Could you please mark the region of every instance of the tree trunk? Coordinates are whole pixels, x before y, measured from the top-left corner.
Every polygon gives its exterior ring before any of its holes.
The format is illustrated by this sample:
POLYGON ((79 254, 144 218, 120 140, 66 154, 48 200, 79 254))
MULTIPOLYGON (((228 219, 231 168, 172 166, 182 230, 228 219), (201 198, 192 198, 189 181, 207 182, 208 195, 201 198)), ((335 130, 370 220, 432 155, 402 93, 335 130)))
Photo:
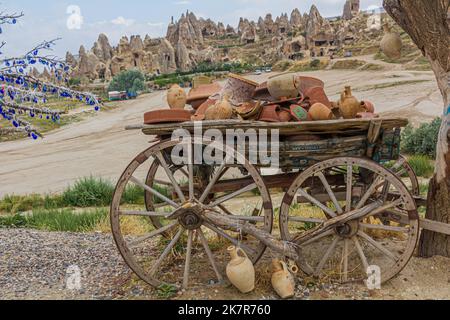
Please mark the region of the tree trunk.
MULTIPOLYGON (((409 35, 425 56, 429 59, 443 97, 444 107, 442 122, 437 149, 436 170, 434 176, 430 183, 426 218, 446 223, 450 223, 450 155, 449 151, 450 131, 450 107, 449 103, 450 93, 449 83, 450 79, 450 17, 449 0, 384 0, 384 7, 388 13, 409 35)), ((426 257, 437 255, 450 256, 450 237, 428 231, 424 231, 421 236, 419 248, 419 255, 426 257)))

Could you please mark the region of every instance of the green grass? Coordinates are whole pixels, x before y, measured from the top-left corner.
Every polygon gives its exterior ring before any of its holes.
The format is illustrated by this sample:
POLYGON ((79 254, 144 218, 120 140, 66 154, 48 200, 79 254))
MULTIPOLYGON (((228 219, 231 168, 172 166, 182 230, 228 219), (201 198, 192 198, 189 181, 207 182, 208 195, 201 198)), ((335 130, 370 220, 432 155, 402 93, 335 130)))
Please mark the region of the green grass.
POLYGON ((413 169, 417 176, 427 178, 431 178, 434 172, 434 167, 431 160, 428 156, 420 155, 415 155, 408 158, 408 162, 413 169))
POLYGON ((367 64, 363 61, 352 59, 348 60, 340 60, 335 62, 332 67, 333 70, 350 70, 357 69, 367 64))
POLYGON ((63 201, 66 206, 73 207, 84 207, 107 206, 111 204, 114 190, 114 185, 109 181, 93 177, 89 177, 77 181, 74 186, 69 187, 62 195, 63 201))
POLYGON ((68 209, 60 209, 58 210, 35 210, 29 215, 22 215, 18 214, 11 216, 0 217, 0 227, 15 228, 30 228, 40 230, 56 232, 87 232, 94 231, 97 225, 108 216, 108 209, 101 209, 89 210, 78 212, 68 209))

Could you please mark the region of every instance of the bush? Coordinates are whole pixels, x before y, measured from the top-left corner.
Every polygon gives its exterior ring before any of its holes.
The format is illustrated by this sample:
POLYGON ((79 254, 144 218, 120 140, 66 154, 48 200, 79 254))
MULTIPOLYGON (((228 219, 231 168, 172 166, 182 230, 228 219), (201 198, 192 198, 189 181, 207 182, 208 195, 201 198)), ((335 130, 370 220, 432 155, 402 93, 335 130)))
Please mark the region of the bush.
POLYGON ((438 140, 439 132, 442 120, 438 118, 429 124, 422 124, 419 128, 415 129, 411 126, 406 127, 402 134, 402 152, 407 154, 416 155, 425 155, 432 158, 436 158, 436 148, 438 140))
POLYGON ((108 91, 120 91, 135 92, 144 90, 145 86, 145 77, 140 71, 136 70, 127 70, 129 71, 124 71, 115 76, 112 80, 109 86, 108 91))
POLYGON ((114 190, 114 187, 111 182, 102 179, 98 179, 91 177, 89 178, 85 178, 77 181, 73 187, 69 187, 63 194, 63 201, 66 206, 76 207, 80 207, 109 206, 111 203, 114 190))
POLYGON ((430 158, 426 156, 420 155, 415 155, 408 158, 408 162, 413 169, 416 174, 420 177, 429 178, 433 175, 434 171, 434 167, 430 158))
POLYGON ((315 59, 310 62, 310 67, 313 68, 319 68, 321 64, 320 60, 319 59, 315 59))

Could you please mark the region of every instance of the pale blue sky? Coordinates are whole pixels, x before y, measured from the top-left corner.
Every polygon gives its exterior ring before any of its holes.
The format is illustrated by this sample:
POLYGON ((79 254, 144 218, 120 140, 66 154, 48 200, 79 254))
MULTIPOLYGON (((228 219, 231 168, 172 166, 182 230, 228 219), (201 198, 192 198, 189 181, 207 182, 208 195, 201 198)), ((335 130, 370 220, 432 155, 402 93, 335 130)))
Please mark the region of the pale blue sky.
MULTIPOLYGON (((66 51, 77 52, 81 43, 90 49, 93 43, 101 32, 107 34, 112 44, 116 44, 122 35, 147 34, 153 37, 164 36, 171 16, 177 18, 187 10, 193 11, 197 16, 208 17, 215 21, 219 21, 236 26, 240 16, 255 20, 269 12, 275 16, 285 12, 290 13, 295 8, 299 8, 302 13, 308 12, 312 4, 316 5, 324 16, 335 16, 341 14, 345 0, 228 0, 224 1, 202 0, 95 0, 58 0, 3 0, 0 4, 0 9, 4 11, 13 12, 23 11, 25 15, 16 26, 4 26, 3 34, 0 34, 0 41, 5 40, 9 44, 3 49, 4 55, 16 55, 28 49, 42 40, 48 40, 58 37, 63 38, 55 49, 55 55, 64 56, 66 51), (67 25, 67 9, 71 4, 80 7, 83 23, 80 30, 68 30, 67 25)), ((382 0, 361 0, 362 8, 381 5, 382 0)))

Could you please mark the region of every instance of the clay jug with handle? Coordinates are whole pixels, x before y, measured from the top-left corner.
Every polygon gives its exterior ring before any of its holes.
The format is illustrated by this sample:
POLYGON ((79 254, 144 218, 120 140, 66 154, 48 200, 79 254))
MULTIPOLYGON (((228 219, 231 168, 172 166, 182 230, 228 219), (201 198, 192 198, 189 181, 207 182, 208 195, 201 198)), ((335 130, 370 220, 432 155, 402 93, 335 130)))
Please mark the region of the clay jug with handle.
POLYGON ((385 34, 380 44, 381 48, 381 49, 385 55, 389 58, 394 59, 398 59, 401 57, 401 53, 402 47, 403 46, 401 38, 399 34, 392 31, 388 24, 383 25, 385 34))
POLYGON ((167 101, 169 105, 172 109, 184 109, 187 101, 187 95, 185 91, 178 85, 174 85, 168 90, 167 95, 167 101))
POLYGON ((293 276, 290 272, 288 267, 285 262, 281 261, 275 258, 272 263, 273 271, 272 279, 271 280, 273 288, 282 299, 292 298, 295 293, 295 280, 293 276))
POLYGON ((346 86, 348 87, 345 87, 345 91, 341 94, 341 98, 339 102, 339 105, 340 111, 344 119, 352 119, 356 118, 357 114, 360 112, 361 104, 352 94, 352 91, 350 86, 346 86))
POLYGON ((205 114, 205 119, 208 120, 227 120, 232 118, 233 116, 233 111, 234 113, 233 107, 229 101, 229 96, 225 95, 222 100, 218 101, 214 106, 209 107, 205 114))
POLYGON ((249 293, 255 289, 255 270, 253 264, 244 251, 240 248, 236 248, 235 246, 228 247, 228 251, 231 256, 231 260, 228 265, 226 269, 226 273, 229 280, 240 292, 244 293, 249 293))

